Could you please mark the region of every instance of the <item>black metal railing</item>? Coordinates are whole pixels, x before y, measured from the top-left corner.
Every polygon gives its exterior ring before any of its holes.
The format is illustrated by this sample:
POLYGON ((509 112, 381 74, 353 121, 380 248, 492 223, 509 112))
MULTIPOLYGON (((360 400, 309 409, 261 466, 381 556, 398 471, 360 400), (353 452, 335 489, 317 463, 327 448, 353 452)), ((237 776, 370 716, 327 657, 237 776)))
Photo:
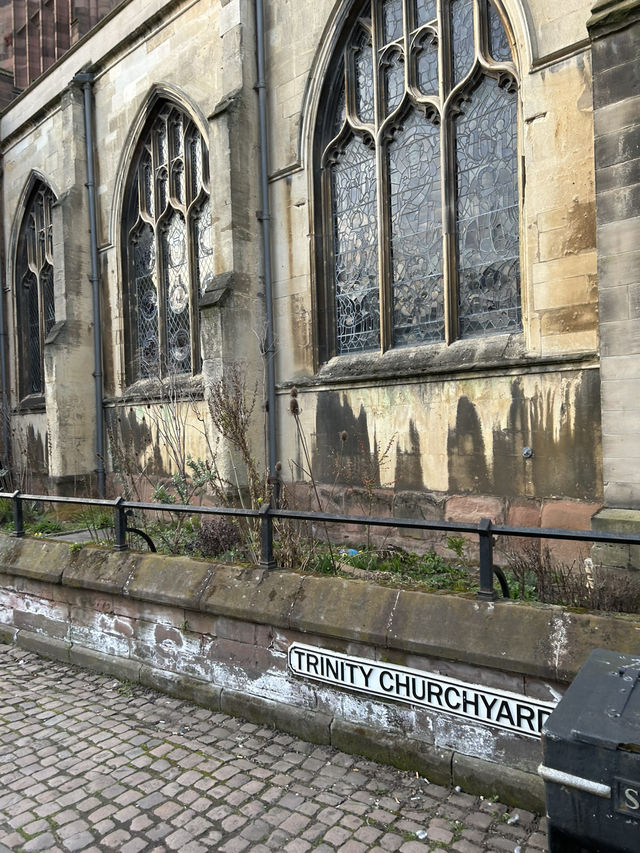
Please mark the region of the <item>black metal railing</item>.
POLYGON ((120 551, 128 550, 127 533, 142 533, 128 526, 128 515, 133 511, 188 513, 192 515, 216 515, 259 519, 260 525, 260 566, 266 569, 275 569, 273 519, 286 519, 327 524, 345 524, 369 527, 387 527, 399 530, 428 531, 476 535, 479 541, 479 599, 494 600, 498 597, 493 584, 494 572, 498 577, 504 595, 509 597, 503 573, 493 563, 494 537, 500 536, 640 546, 640 535, 609 533, 591 531, 494 525, 490 519, 482 518, 477 524, 451 521, 432 521, 404 518, 363 516, 284 509, 273 509, 266 503, 259 510, 254 509, 126 501, 121 496, 113 500, 29 494, 16 492, 0 492, 0 498, 13 500, 14 537, 25 536, 23 504, 27 502, 70 504, 111 508, 114 514, 114 549, 120 551))

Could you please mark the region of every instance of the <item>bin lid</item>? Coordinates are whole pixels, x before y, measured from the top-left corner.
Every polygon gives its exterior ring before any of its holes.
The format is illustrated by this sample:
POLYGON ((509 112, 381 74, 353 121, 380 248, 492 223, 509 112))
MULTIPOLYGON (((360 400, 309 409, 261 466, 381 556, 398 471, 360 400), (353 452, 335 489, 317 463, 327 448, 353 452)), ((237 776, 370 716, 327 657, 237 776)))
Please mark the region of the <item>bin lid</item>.
POLYGON ((583 742, 609 749, 624 749, 640 753, 640 657, 599 649, 592 652, 558 705, 547 720, 542 732, 557 738, 583 742))

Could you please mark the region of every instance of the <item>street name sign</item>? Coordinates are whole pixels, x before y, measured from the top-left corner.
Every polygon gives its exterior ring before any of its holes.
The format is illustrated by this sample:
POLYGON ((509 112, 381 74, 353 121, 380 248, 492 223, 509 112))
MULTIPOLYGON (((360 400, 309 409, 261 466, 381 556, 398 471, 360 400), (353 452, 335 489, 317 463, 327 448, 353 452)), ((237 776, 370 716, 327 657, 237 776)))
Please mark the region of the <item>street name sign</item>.
POLYGON ((368 659, 350 656, 295 642, 289 646, 288 661, 291 672, 298 676, 322 682, 329 685, 442 712, 529 737, 540 737, 542 726, 555 707, 555 703, 537 700, 523 695, 460 681, 456 679, 411 668, 368 659))

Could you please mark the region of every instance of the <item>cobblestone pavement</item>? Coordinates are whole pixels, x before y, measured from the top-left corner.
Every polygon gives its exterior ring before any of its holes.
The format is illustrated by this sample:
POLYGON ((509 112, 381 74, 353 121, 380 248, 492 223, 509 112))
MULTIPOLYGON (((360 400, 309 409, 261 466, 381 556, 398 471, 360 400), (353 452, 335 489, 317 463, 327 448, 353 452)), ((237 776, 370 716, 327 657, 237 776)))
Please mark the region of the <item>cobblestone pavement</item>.
POLYGON ((292 853, 339 851, 343 853, 421 853, 434 850, 540 853, 546 846, 544 820, 521 810, 510 810, 502 804, 431 784, 426 779, 286 735, 124 682, 40 658, 16 648, 0 645, 0 851, 118 851, 122 853, 222 851, 226 853, 281 851, 292 853))

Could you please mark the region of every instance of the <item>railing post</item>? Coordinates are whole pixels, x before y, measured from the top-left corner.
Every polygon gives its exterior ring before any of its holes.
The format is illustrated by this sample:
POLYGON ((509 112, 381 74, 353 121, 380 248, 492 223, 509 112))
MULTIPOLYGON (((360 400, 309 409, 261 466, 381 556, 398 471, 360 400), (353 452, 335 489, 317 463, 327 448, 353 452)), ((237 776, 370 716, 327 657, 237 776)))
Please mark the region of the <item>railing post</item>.
POLYGON ((493 585, 493 539, 491 531, 491 523, 490 519, 482 518, 478 524, 480 568, 480 588, 477 595, 478 599, 492 601, 497 599, 497 594, 494 590, 493 585))
POLYGON ((19 496, 21 491, 17 490, 12 494, 13 508, 13 514, 14 528, 13 535, 16 537, 24 537, 23 506, 22 501, 19 496))
POLYGON ((128 549, 126 534, 127 525, 126 514, 126 510, 123 504, 123 499, 120 495, 114 503, 114 525, 115 539, 114 548, 118 551, 123 551, 128 549))
POLYGON ((271 494, 270 505, 273 505, 274 509, 278 509, 280 506, 281 482, 278 474, 268 477, 268 482, 271 487, 271 494))
POLYGON ((276 568, 276 564, 273 553, 273 520, 270 514, 271 510, 269 503, 265 503, 260 510, 261 534, 261 554, 260 567, 266 569, 272 569, 276 568))

